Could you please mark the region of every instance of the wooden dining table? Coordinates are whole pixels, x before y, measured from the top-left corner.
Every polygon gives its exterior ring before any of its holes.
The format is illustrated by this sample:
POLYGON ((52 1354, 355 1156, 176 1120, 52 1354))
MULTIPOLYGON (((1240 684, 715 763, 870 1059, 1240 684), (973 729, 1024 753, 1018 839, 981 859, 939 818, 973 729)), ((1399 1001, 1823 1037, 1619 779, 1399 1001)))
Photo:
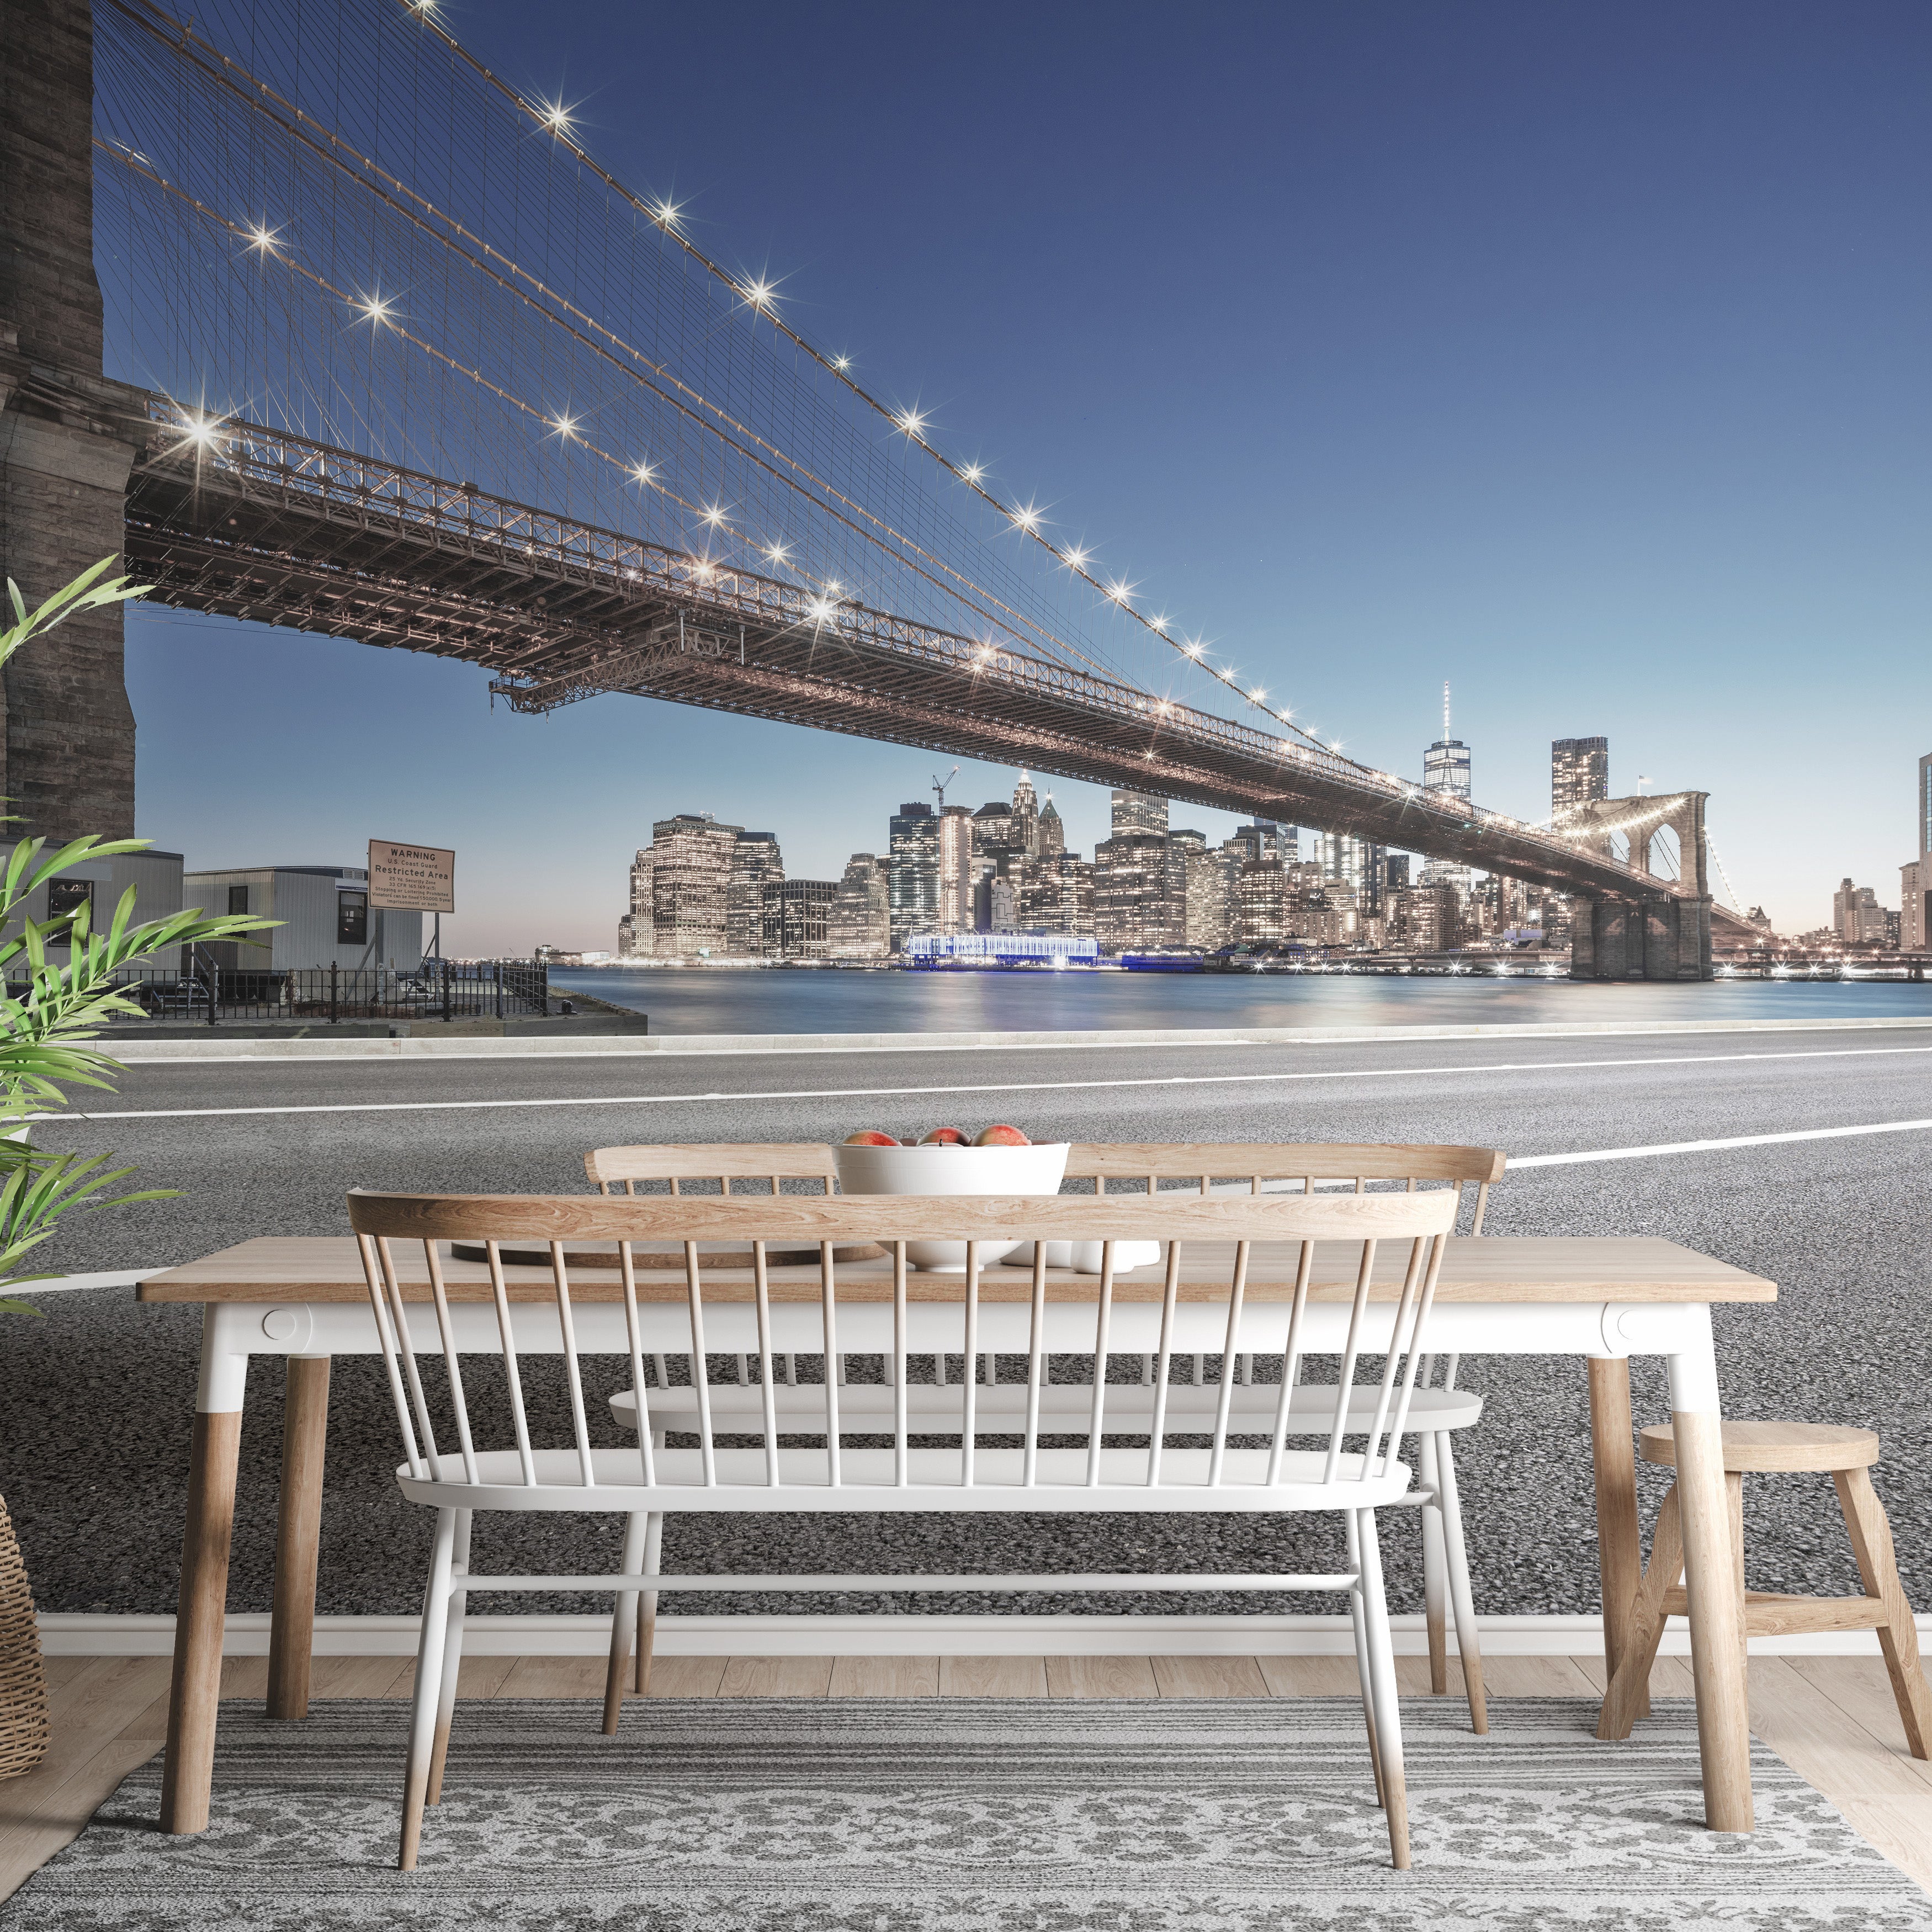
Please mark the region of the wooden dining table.
MULTIPOLYGON (((1642 1572, 1628 1359, 1660 1355, 1668 1365, 1706 1814, 1709 1829, 1748 1832, 1753 1825, 1741 1587, 1725 1489, 1711 1306, 1776 1299, 1773 1282, 1658 1237, 1454 1238, 1442 1267, 1430 1346, 1444 1354, 1580 1356, 1587 1362, 1606 1665, 1613 1672, 1624 1648, 1642 1572)), ((379 1353, 378 1334, 354 1238, 262 1237, 142 1280, 140 1300, 202 1304, 203 1333, 183 1545, 160 1823, 169 1833, 199 1832, 208 1822, 236 1485, 249 1360, 261 1354, 286 1358, 286 1390, 267 1701, 270 1716, 301 1719, 308 1710, 332 1358, 379 1353)), ((755 1353, 752 1276, 738 1256, 717 1254, 701 1271, 708 1348, 755 1353)), ((880 1352, 890 1331, 868 1329, 868 1311, 890 1319, 891 1264, 855 1256, 838 1267, 842 1348, 853 1354, 880 1352)), ((627 1352, 620 1275, 586 1252, 569 1274, 579 1346, 627 1352)), ((1031 1270, 992 1266, 981 1280, 979 1348, 989 1353, 1025 1349, 1031 1270)), ((638 1294, 646 1351, 688 1346, 683 1256, 640 1268, 638 1294)), ((446 1251, 441 1265, 456 1327, 490 1348, 496 1319, 484 1263, 446 1251)), ((1310 1350, 1337 1346, 1354 1286, 1353 1258, 1339 1255, 1332 1273, 1316 1262, 1308 1312, 1310 1350)), ((1078 1348, 1083 1318, 1090 1349, 1098 1277, 1054 1269, 1046 1286, 1054 1348, 1078 1348)), ((959 1276, 913 1276, 914 1349, 946 1347, 960 1298, 959 1276)), ((1160 1311, 1161 1270, 1151 1267, 1115 1282, 1112 1348, 1129 1354, 1160 1311)), ((1256 1243, 1249 1262, 1246 1296, 1258 1307, 1291 1296, 1299 1246, 1256 1243)), ((817 1301, 820 1268, 804 1258, 770 1269, 774 1348, 784 1349, 787 1305, 817 1301)), ((1189 1254, 1180 1296, 1224 1297, 1232 1252, 1199 1242, 1189 1254)), ((1393 1318, 1407 1257, 1390 1252, 1378 1260, 1370 1313, 1393 1318)), ((505 1274, 513 1303, 546 1302, 556 1293, 548 1266, 510 1265, 505 1274)), ((398 1244, 394 1256, 405 1299, 429 1301, 429 1274, 418 1246, 398 1244)))

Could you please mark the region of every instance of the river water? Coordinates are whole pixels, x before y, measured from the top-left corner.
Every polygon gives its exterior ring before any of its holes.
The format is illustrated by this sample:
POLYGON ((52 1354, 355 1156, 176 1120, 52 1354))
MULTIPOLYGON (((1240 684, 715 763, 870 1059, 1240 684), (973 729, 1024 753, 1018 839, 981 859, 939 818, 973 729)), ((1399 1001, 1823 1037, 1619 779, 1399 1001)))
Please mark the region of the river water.
POLYGON ((1281 976, 1038 970, 956 972, 610 968, 553 970, 550 984, 558 994, 576 990, 648 1013, 654 1034, 831 1034, 1375 1026, 1932 1017, 1932 984, 1784 981, 1654 984, 1468 976, 1426 979, 1335 974, 1281 976))

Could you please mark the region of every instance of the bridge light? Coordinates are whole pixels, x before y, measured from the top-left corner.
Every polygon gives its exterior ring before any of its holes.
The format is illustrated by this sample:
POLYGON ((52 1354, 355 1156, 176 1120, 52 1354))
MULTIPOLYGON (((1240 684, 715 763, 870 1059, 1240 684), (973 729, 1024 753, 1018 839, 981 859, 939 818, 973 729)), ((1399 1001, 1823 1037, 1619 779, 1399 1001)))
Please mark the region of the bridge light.
POLYGON ((916 410, 907 410, 896 419, 898 427, 909 437, 923 440, 923 432, 928 418, 916 410))
POLYGON ((1158 633, 1165 635, 1169 622, 1165 614, 1151 616, 1148 620, 1153 628, 1158 633))
POLYGON ((850 358, 842 355, 833 358, 832 364, 834 369, 841 373, 848 372, 851 366, 850 358))
POLYGON ((668 200, 662 200, 652 208, 651 213, 661 226, 668 230, 675 229, 682 212, 678 206, 668 200))
POLYGON ((772 304, 774 292, 773 285, 761 279, 746 284, 744 291, 747 300, 753 308, 763 310, 772 304))
POLYGON ((1247 694, 1251 701, 1258 704, 1264 701, 1266 694, 1264 689, 1258 688, 1250 692, 1247 694))
POLYGON ((1030 504, 1021 507, 1010 513, 1016 524, 1030 534, 1036 532, 1041 520, 1040 513, 1035 507, 1030 504))
POLYGON ((1124 607, 1132 594, 1133 586, 1120 580, 1115 580, 1105 586, 1107 596, 1114 601, 1124 607))
POLYGON ((1069 568, 1076 571, 1084 571, 1090 557, 1090 554, 1081 547, 1077 546, 1064 554, 1064 560, 1069 568))
POLYGON ((568 112, 560 102, 544 104, 544 122, 553 133, 560 136, 568 134, 572 124, 568 112))
POLYGON ((379 295, 363 299, 360 305, 366 318, 378 325, 389 320, 390 304, 379 295))
POLYGON ((782 542, 775 542, 763 553, 775 566, 784 563, 787 560, 788 551, 782 542))
POLYGON ((640 485, 648 485, 652 482, 655 472, 647 462, 640 461, 634 466, 632 474, 640 485))
POLYGON ((1197 661, 1200 658, 1204 647, 1203 642, 1198 638, 1185 640, 1181 647, 1185 653, 1197 661))
POLYGON ((961 472, 962 479, 971 485, 976 487, 982 481, 985 474, 984 467, 976 464, 968 464, 961 472))
POLYGON ((577 426, 575 420, 566 414, 561 415, 554 421, 556 433, 566 440, 570 439, 574 434, 577 426))
POLYGON ((265 226, 258 224, 250 232, 250 246, 264 255, 274 252, 279 231, 272 231, 265 226))
POLYGON ((702 514, 702 520, 713 528, 722 526, 725 513, 722 507, 715 504, 706 507, 702 514))
POLYGON ((821 625, 832 619, 836 614, 832 604, 824 598, 808 600, 806 606, 806 614, 816 623, 821 625))

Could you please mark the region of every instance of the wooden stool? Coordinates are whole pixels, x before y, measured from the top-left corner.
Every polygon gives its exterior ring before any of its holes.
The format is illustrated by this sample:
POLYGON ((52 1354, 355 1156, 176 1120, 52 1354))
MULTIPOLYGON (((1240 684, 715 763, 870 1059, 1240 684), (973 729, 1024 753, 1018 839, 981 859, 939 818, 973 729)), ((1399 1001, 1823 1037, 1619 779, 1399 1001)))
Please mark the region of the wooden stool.
MULTIPOLYGON (((1876 1434, 1852 1427, 1778 1421, 1724 1421, 1721 1428, 1734 1550, 1744 1606, 1744 1636, 1873 1628, 1877 1633, 1912 1756, 1923 1760, 1932 1754, 1932 1696, 1922 1669, 1912 1614, 1900 1583, 1889 1526, 1868 1473, 1881 1453, 1876 1434), (1831 1474, 1867 1594, 1829 1599, 1743 1589, 1742 1487, 1744 1473, 1799 1472, 1831 1474)), ((1687 1612, 1678 1490, 1673 1483, 1660 1510, 1650 1560, 1634 1606, 1630 1640, 1607 1689, 1597 1734, 1601 1739, 1623 1739, 1647 1707, 1647 1684, 1666 1616, 1687 1612)), ((1675 1466, 1672 1429, 1666 1424, 1640 1431, 1640 1452, 1646 1462, 1675 1466)))

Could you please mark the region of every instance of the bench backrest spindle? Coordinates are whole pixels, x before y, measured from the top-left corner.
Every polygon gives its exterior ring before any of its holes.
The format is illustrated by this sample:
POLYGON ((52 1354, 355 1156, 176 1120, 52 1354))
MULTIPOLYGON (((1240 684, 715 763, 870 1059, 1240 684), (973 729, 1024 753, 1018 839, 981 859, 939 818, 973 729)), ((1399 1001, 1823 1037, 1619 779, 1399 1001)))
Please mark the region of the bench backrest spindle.
MULTIPOLYGON (((901 1489, 926 1485, 1171 1488, 1177 1480, 1206 1484, 1283 1480, 1294 1435, 1325 1436, 1324 1454, 1292 1453, 1332 1486, 1378 1475, 1395 1454, 1408 1417, 1441 1258, 1458 1204, 1448 1190, 1329 1198, 1246 1192, 1238 1196, 982 1197, 415 1197, 353 1194, 350 1202, 406 1460, 437 1484, 658 1486, 676 1465, 698 1488, 887 1481, 901 1489), (890 1365, 890 1475, 866 1474, 886 1402, 868 1396, 847 1413, 840 1378, 822 1381, 823 1451, 782 1449, 781 1429, 799 1426, 776 1403, 776 1342, 796 1340, 836 1361, 848 1308, 855 1330, 890 1365), (690 1403, 656 1412, 643 1376, 646 1333, 633 1249, 653 1240, 682 1249, 683 1327, 691 1368, 690 1403), (1040 1439, 1050 1341, 1062 1331, 1055 1302, 1091 1303, 1091 1378, 1083 1455, 1044 1449, 1040 1439), (980 1361, 997 1336, 1016 1348, 1022 1334, 1018 1281, 993 1280, 984 1255, 1022 1237, 1034 1243, 1024 1322, 1028 1384, 1020 1454, 996 1445, 1012 1436, 1017 1406, 983 1402, 980 1361), (908 1355, 944 1336, 964 1361, 952 1448, 913 1448, 915 1420, 907 1398, 908 1355), (597 1450, 590 1437, 584 1362, 586 1345, 628 1370, 638 1405, 636 1450, 597 1450), (1292 1411, 1316 1289, 1348 1299, 1345 1322, 1325 1328, 1323 1352, 1338 1357, 1336 1400, 1317 1424, 1292 1411), (1282 1354, 1285 1376, 1266 1456, 1235 1448, 1258 1420, 1234 1401, 1239 1366, 1257 1349, 1282 1354), (1152 1418, 1122 1448, 1107 1405, 1112 1358, 1122 1347, 1156 1355, 1152 1418), (562 1444, 535 1442, 520 1361, 533 1349, 562 1354, 568 1414, 562 1444), (488 1262, 493 1318, 455 1319, 440 1244, 480 1244, 488 1262), (717 1406, 707 1366, 713 1314, 724 1347, 754 1344, 760 1364, 758 1401, 717 1406), (1216 1398, 1177 1418, 1168 1397, 1174 1353, 1220 1347, 1216 1398), (586 1303, 573 1294, 572 1243, 614 1244, 622 1270, 621 1328, 608 1291, 586 1303), (1294 1289, 1284 1310, 1278 1288, 1258 1301, 1250 1283, 1257 1241, 1296 1253, 1294 1289), (965 1242, 964 1273, 909 1278, 908 1243, 935 1238, 965 1242), (1100 1245, 1100 1276, 1054 1276, 1046 1244, 1062 1240, 1100 1245), (454 1453, 442 1450, 418 1358, 440 1352, 454 1453), (1165 1261, 1158 1291, 1120 1269, 1120 1242, 1156 1240, 1165 1261), (513 1450, 496 1449, 472 1422, 484 1388, 502 1388, 513 1450), (538 1270, 520 1266, 513 1293, 502 1254, 520 1240, 548 1254, 547 1307, 531 1304, 538 1270), (711 1243, 749 1250, 749 1270, 708 1276, 700 1256, 711 1243), (504 1377, 465 1379, 464 1352, 500 1355, 504 1377), (406 1294, 394 1244, 420 1244, 424 1269, 406 1294), (816 1249, 816 1268, 772 1265, 772 1244, 816 1249), (408 1300, 428 1290, 436 1334, 412 1333, 408 1300), (1400 1241, 1407 1261, 1401 1276, 1376 1276, 1378 1246, 1400 1241), (756 1434, 763 1452, 752 1459, 717 1440, 722 1415, 728 1439, 756 1434), (671 1427, 696 1435, 695 1460, 656 1439, 671 1427), (818 1475, 792 1473, 800 1455, 820 1456, 818 1475)), ((677 1305, 654 1290, 659 1321, 677 1305)))

